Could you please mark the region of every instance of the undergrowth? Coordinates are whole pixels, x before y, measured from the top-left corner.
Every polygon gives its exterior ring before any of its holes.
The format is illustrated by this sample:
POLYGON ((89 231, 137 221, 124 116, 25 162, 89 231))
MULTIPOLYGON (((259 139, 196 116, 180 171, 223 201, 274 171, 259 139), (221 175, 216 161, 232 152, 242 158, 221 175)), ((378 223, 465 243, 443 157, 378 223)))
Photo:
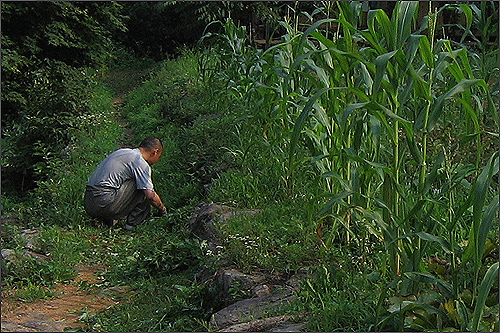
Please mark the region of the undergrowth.
MULTIPOLYGON (((290 275, 305 267, 312 271, 312 277, 304 282, 296 301, 283 311, 295 315, 306 315, 310 331, 362 331, 400 328, 407 313, 393 310, 402 303, 402 295, 386 296, 404 283, 402 279, 392 280, 393 255, 387 248, 417 236, 401 234, 388 245, 378 227, 381 218, 371 210, 356 216, 364 199, 359 195, 359 205, 347 200, 342 215, 320 213, 329 201, 331 207, 346 197, 337 197, 338 193, 325 193, 325 188, 335 188, 340 192, 351 185, 334 172, 318 174, 317 166, 325 157, 308 155, 308 147, 283 139, 292 134, 296 117, 280 119, 274 96, 266 87, 255 85, 261 92, 269 110, 263 110, 244 91, 253 87, 245 75, 241 81, 218 77, 201 75, 200 64, 209 68, 211 59, 198 51, 184 50, 179 59, 164 61, 146 69, 139 67, 128 72, 135 79, 124 82, 127 72, 101 74, 104 83, 94 85, 91 102, 93 115, 81 119, 81 128, 72 134, 72 144, 65 149, 64 157, 46 156, 51 175, 41 183, 29 202, 19 203, 11 198, 2 198, 2 215, 10 213, 22 222, 2 228, 2 244, 22 249, 14 235, 24 228, 42 226, 39 245, 68 269, 50 277, 45 271, 57 272, 48 265, 40 267, 30 260, 23 263, 18 271, 2 281, 10 287, 20 286, 36 294, 33 284, 45 285, 70 279, 77 262, 104 264, 108 269, 103 274, 103 287, 126 285, 131 287, 129 300, 86 319, 86 331, 200 331, 209 329, 210 316, 219 306, 210 287, 196 282, 196 275, 203 267, 216 268, 219 259, 223 258, 242 271, 285 272, 290 275), (155 188, 168 208, 169 215, 148 220, 132 232, 95 225, 84 213, 82 203, 85 182, 97 164, 109 153, 122 146, 136 146, 149 134, 162 138, 165 154, 152 168, 155 188), (190 237, 188 222, 195 206, 202 200, 253 211, 250 215, 242 214, 219 226, 224 239, 225 250, 215 256, 201 241, 190 237), (111 100, 122 92, 124 98, 118 109, 113 109, 111 100), (134 133, 126 136, 117 119, 134 133), (352 216, 357 217, 359 223, 348 224, 352 216), (69 248, 74 256, 63 257, 69 248)), ((432 293, 441 314, 455 310, 432 289, 435 282, 451 278, 427 261, 418 262, 421 275, 414 277, 414 287, 421 286, 422 297, 432 293)), ((471 222, 472 207, 462 205, 467 199, 472 179, 471 173, 456 201, 464 208, 464 221, 460 221, 459 239, 467 239, 469 229, 461 225, 471 222)), ((352 158, 353 172, 366 172, 366 182, 379 178, 374 168, 383 168, 380 163, 363 163, 346 149, 339 158, 352 158)), ((448 250, 446 240, 422 233, 416 242, 428 241, 426 251, 437 256, 448 250)), ((478 272, 484 277, 498 240, 490 231, 488 239, 491 249, 482 259, 486 264, 478 272)), ((237 71, 237 64, 253 66, 257 52, 236 63, 229 53, 226 59, 237 71)), ((450 208, 429 201, 429 213, 445 216, 450 208)), ((434 172, 443 184, 452 179, 444 165, 434 172)), ((469 286, 474 278, 471 267, 460 267, 463 280, 469 286)), ((454 249, 463 253, 467 244, 455 244, 454 249)), ((495 319, 495 305, 488 304, 491 317, 495 319)), ((437 326, 434 316, 424 324, 437 326)), ((374 184, 378 192, 385 185, 374 184)), ((296 106, 307 101, 297 100, 296 106)))

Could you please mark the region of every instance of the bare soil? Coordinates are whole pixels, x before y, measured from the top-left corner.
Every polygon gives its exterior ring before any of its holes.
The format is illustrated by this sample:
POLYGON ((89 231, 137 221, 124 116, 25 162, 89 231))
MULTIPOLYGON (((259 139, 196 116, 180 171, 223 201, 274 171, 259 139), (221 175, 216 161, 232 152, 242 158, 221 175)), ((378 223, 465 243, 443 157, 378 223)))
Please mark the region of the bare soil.
POLYGON ((78 266, 78 274, 72 282, 67 284, 57 284, 52 290, 56 293, 56 298, 40 300, 29 303, 22 302, 13 297, 13 291, 2 292, 1 307, 1 332, 53 332, 74 331, 84 327, 85 323, 79 318, 95 314, 100 311, 119 304, 125 299, 128 287, 103 289, 94 287, 101 282, 97 274, 105 269, 100 266, 78 266))
MULTIPOLYGON (((110 307, 115 306, 128 299, 129 287, 115 287, 102 289, 98 274, 107 268, 101 266, 78 265, 77 268, 78 274, 71 283, 57 284, 52 290, 56 294, 55 298, 39 300, 28 303, 19 300, 14 296, 15 290, 1 291, 1 332, 52 332, 75 331, 85 327, 84 316, 90 316, 110 307)), ((116 120, 125 130, 123 141, 127 143, 131 142, 134 136, 133 131, 119 115, 120 110, 125 103, 126 95, 136 87, 148 72, 144 70, 134 70, 130 71, 121 71, 109 74, 106 82, 117 92, 111 102, 116 114, 116 120)))

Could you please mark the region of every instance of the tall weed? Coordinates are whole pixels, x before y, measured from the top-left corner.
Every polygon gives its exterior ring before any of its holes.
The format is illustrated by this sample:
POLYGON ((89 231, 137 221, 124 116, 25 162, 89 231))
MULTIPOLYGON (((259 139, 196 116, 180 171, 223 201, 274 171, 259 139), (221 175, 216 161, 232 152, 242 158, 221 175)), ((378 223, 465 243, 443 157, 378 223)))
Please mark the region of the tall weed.
POLYGON ((38 182, 38 187, 33 196, 33 200, 38 216, 33 217, 42 222, 64 226, 73 227, 84 222, 86 215, 83 210, 83 197, 86 183, 96 165, 108 154, 117 148, 123 132, 113 117, 113 111, 111 102, 112 96, 102 85, 95 84, 89 106, 92 111, 89 115, 82 116, 79 122, 79 128, 71 133, 73 138, 69 145, 61 152, 62 156, 43 155, 49 165, 54 166, 47 171, 48 175, 47 180, 38 182))
POLYGON ((183 55, 175 60, 169 60, 159 64, 157 70, 137 88, 128 94, 127 102, 122 112, 129 124, 134 128, 136 137, 139 138, 150 135, 155 135, 162 139, 164 146, 164 156, 155 166, 154 176, 157 190, 168 206, 174 208, 196 204, 205 193, 206 187, 230 165, 231 161, 226 159, 222 147, 229 146, 233 138, 229 130, 233 125, 235 118, 227 114, 229 105, 224 104, 224 99, 213 95, 213 88, 198 77, 198 65, 199 54, 194 51, 185 50, 183 55))
MULTIPOLYGON (((454 309, 446 303, 457 299, 466 285, 476 296, 479 276, 484 274, 482 257, 484 240, 498 217, 491 214, 496 208, 494 201, 486 205, 498 192, 490 181, 496 172, 495 157, 482 169, 489 156, 484 154, 483 132, 496 136, 480 119, 477 101, 488 100, 491 88, 471 67, 471 53, 467 46, 444 39, 436 40, 437 19, 448 7, 430 12, 420 27, 416 28, 417 2, 398 2, 391 16, 381 10, 368 11, 366 30, 356 26, 362 11, 356 2, 338 2, 338 17, 315 21, 302 32, 285 20, 282 24, 286 32, 281 43, 264 51, 251 52, 241 44, 244 29, 238 29, 230 19, 224 23, 225 35, 209 36, 219 38, 220 43, 216 52, 223 54, 223 67, 215 68, 209 73, 219 73, 235 97, 240 109, 246 112, 247 126, 260 134, 260 141, 270 147, 266 151, 283 169, 289 195, 302 193, 297 186, 305 177, 301 172, 310 172, 304 165, 309 160, 323 179, 315 178, 325 193, 315 221, 322 246, 333 246, 337 237, 346 244, 365 241, 371 237, 382 240, 388 254, 390 270, 385 277, 393 281, 381 294, 380 305, 391 299, 391 294, 413 294, 418 301, 397 299, 400 311, 378 309, 382 319, 375 327, 400 329, 413 327, 409 316, 423 312, 438 319, 438 325, 428 320, 418 325, 432 325, 431 329, 441 329, 441 324, 459 325, 449 321, 454 309), (453 125, 457 133, 448 132, 449 140, 440 138, 443 128, 459 117, 465 117, 473 127, 453 125), (472 266, 458 259, 464 255, 460 246, 467 231, 469 244, 463 259, 472 260, 472 266), (425 306, 421 304, 430 284, 439 290, 425 306), (450 276, 437 273, 434 260, 449 267, 450 276), (331 23, 339 28, 332 36, 320 27, 331 23), (473 152, 462 144, 474 137, 476 148, 473 152), (444 312, 434 305, 449 307, 444 312), (436 253, 447 259, 441 262, 436 253), (334 231, 345 229, 344 235, 334 231), (482 236, 478 239, 480 224, 482 236)), ((468 27, 472 26, 471 6, 461 5, 468 27)), ((246 156, 260 145, 237 147, 246 156)), ((496 73, 499 67, 495 64, 491 70, 496 73)))

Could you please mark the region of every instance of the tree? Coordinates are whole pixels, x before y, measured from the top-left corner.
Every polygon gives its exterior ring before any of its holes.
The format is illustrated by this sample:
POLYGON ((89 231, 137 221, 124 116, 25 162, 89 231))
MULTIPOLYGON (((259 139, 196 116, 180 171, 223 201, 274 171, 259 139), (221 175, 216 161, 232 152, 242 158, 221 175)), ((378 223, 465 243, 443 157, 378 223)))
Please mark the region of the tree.
POLYGON ((178 53, 178 48, 184 45, 194 45, 202 35, 205 24, 198 19, 197 9, 200 5, 196 2, 186 1, 140 1, 138 2, 122 2, 123 8, 123 12, 127 17, 126 23, 127 27, 127 32, 117 34, 117 41, 119 42, 134 52, 135 56, 152 58, 158 61, 162 60, 178 53))
POLYGON ((124 30, 123 18, 120 14, 120 5, 114 2, 1 2, 1 29, 2 109, 2 187, 19 192, 33 188, 38 180, 45 177, 42 171, 46 168, 47 154, 53 154, 70 143, 70 130, 78 126, 78 117, 84 115, 88 110, 85 97, 88 90, 89 77, 83 69, 89 67, 97 68, 106 60, 112 45, 112 33, 116 30, 124 30))

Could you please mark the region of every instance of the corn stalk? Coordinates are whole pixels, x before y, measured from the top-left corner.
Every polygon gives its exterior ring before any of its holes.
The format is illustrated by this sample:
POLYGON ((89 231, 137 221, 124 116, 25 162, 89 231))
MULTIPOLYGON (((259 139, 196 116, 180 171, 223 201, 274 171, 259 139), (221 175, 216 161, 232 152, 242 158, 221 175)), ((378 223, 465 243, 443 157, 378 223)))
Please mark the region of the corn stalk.
MULTIPOLYGON (((381 10, 369 11, 367 17, 368 29, 360 30, 354 23, 358 7, 347 2, 338 2, 339 16, 314 22, 302 33, 288 21, 282 23, 287 32, 282 38, 283 42, 270 48, 256 57, 246 71, 236 70, 237 75, 249 75, 239 78, 241 96, 251 113, 248 117, 263 127, 264 138, 285 167, 287 179, 291 182, 305 160, 314 163, 324 182, 326 202, 318 217, 320 225, 327 218, 346 228, 346 239, 361 242, 369 233, 382 239, 390 256, 391 275, 397 292, 418 295, 422 284, 436 284, 445 297, 456 298, 462 283, 457 262, 457 228, 465 227, 461 221, 471 206, 473 213, 468 249, 462 257, 462 262, 472 261, 474 270, 474 293, 488 289, 479 287, 481 259, 486 235, 496 217, 492 214, 499 201, 489 201, 491 180, 498 171, 498 159, 493 157, 484 169, 479 168, 483 153, 479 148, 474 168, 465 165, 452 166, 449 147, 436 145, 431 139, 436 136, 437 126, 450 111, 450 105, 460 104, 474 124, 474 133, 481 133, 476 102, 488 89, 484 80, 474 78, 467 50, 446 40, 435 40, 436 19, 441 12, 430 12, 420 29, 416 30, 414 17, 418 11, 418 2, 398 2, 391 17, 381 10), (450 257, 453 284, 422 271, 430 249, 436 246, 450 257), (475 171, 480 172, 465 203, 458 201, 459 193, 475 171), (320 28, 329 24, 337 24, 338 32, 331 37, 320 28), (445 218, 439 213, 442 206, 445 211, 445 218)), ((391 318, 385 316, 379 327, 391 318)), ((409 308, 397 315, 404 317, 409 308)), ((476 301, 479 312, 481 299, 476 301)), ((476 135, 478 147, 482 144, 476 135)), ((426 311, 434 311, 431 305, 426 311)))

